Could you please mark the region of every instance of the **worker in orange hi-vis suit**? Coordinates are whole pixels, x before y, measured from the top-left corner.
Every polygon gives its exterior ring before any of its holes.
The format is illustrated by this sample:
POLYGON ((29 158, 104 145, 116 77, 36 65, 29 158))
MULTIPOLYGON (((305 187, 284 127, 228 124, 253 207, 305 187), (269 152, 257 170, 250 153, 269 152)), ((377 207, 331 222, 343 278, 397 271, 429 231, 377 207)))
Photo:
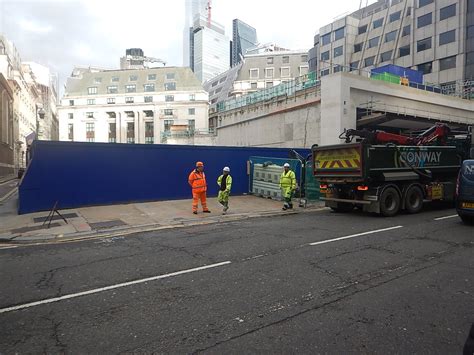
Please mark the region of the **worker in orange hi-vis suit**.
POLYGON ((197 214, 198 203, 200 199, 204 214, 205 213, 211 213, 207 206, 206 197, 207 185, 204 170, 204 164, 201 162, 197 162, 195 170, 192 171, 189 176, 188 181, 192 189, 193 198, 193 202, 192 206, 193 214, 197 214))

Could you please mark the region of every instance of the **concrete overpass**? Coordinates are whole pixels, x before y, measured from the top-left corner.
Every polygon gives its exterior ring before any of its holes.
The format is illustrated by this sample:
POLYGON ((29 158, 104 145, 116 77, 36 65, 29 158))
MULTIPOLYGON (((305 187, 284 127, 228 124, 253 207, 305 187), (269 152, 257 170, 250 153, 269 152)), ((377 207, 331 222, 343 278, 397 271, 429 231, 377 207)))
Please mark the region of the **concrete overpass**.
POLYGON ((326 145, 340 143, 339 135, 346 128, 361 128, 365 127, 395 131, 423 130, 437 122, 447 122, 453 129, 464 128, 468 125, 474 125, 474 101, 467 100, 423 90, 375 80, 350 73, 341 72, 323 77, 317 87, 295 93, 292 97, 276 97, 271 100, 250 105, 236 109, 218 113, 217 145, 226 145, 296 147, 309 148, 313 144, 326 145))

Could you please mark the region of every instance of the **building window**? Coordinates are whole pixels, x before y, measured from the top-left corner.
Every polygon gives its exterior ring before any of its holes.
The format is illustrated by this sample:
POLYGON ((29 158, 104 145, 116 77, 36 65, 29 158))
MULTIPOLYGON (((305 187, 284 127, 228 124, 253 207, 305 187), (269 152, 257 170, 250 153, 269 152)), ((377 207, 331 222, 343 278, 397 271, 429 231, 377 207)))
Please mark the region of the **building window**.
POLYGON ((382 27, 383 23, 383 18, 379 18, 381 19, 374 20, 373 23, 373 29, 375 29, 381 27, 382 27))
POLYGON ((71 123, 69 123, 68 126, 68 139, 71 141, 75 140, 74 139, 74 125, 71 123))
POLYGON ((167 116, 173 116, 173 109, 164 109, 164 115, 167 116))
POLYGON ((433 2, 435 0, 419 0, 418 7, 420 8, 429 4, 433 2))
POLYGON ((150 103, 153 102, 153 96, 145 96, 144 98, 144 102, 146 103, 150 103))
POLYGON ((330 70, 328 69, 324 69, 326 70, 322 70, 320 74, 321 77, 325 76, 330 74, 330 70))
POLYGON ((473 65, 474 63, 474 52, 470 52, 466 54, 466 65, 473 65))
POLYGON ((407 46, 400 47, 399 50, 399 57, 402 57, 410 55, 410 45, 405 45, 407 46))
POLYGON ((390 42, 395 40, 397 36, 397 30, 393 31, 392 31, 385 34, 385 42, 390 42))
POLYGON ((169 82, 164 84, 165 91, 175 91, 176 89, 176 83, 174 82, 169 82))
POLYGON ((272 57, 267 57, 267 64, 273 64, 274 62, 274 58, 272 57))
POLYGON ((86 118, 94 118, 94 113, 92 112, 86 112, 86 118))
POLYGON ((467 29, 467 38, 474 38, 474 25, 472 26, 468 26, 467 29))
POLYGON ((196 94, 190 94, 189 97, 190 102, 191 101, 195 101, 196 100, 195 95, 196 94))
POLYGON ((135 126, 134 122, 127 122, 127 133, 126 142, 131 144, 135 143, 135 126))
POLYGON ((321 37, 321 42, 323 46, 329 44, 331 41, 331 33, 327 33, 329 34, 326 34, 322 36, 321 37))
POLYGON ((410 35, 411 31, 411 25, 407 25, 403 27, 402 32, 402 37, 409 35, 410 35))
POLYGON ((88 89, 88 93, 89 95, 93 95, 97 94, 97 87, 89 87, 88 89))
POLYGON ((450 57, 444 58, 439 60, 439 63, 440 71, 456 68, 456 56, 452 56, 450 57))
POLYGON ((452 30, 440 34, 439 37, 439 45, 442 45, 450 43, 455 42, 456 32, 456 30, 452 30))
POLYGON ((425 63, 417 65, 417 70, 421 71, 424 74, 430 74, 432 71, 432 62, 428 62, 426 63, 425 63))
POLYGON ((166 73, 166 79, 169 80, 174 80, 175 78, 175 73, 166 73))
POLYGON ((308 70, 309 70, 308 66, 300 66, 299 69, 299 74, 300 76, 308 74, 308 70))
POLYGON ((136 85, 126 85, 125 88, 126 88, 126 92, 128 93, 132 93, 136 92, 136 85))
POLYGON ((188 115, 195 115, 195 108, 188 108, 188 115))
POLYGON ((171 127, 174 123, 174 121, 172 120, 164 120, 164 130, 165 132, 169 132, 171 128, 171 127))
POLYGON ((474 0, 468 0, 467 7, 468 13, 474 12, 474 0))
POLYGON ((115 76, 111 78, 111 82, 119 82, 119 77, 115 76))
POLYGON ((110 94, 114 94, 118 93, 118 87, 116 86, 108 86, 107 89, 107 93, 110 94))
POLYGON ((74 106, 74 100, 69 100, 69 106, 74 106))
POLYGON ((356 53, 361 51, 362 49, 363 43, 358 43, 354 45, 354 52, 356 53))
POLYGON ((125 103, 129 104, 130 103, 134 103, 134 97, 125 97, 125 103))
POLYGON ((251 79, 258 79, 259 77, 259 69, 250 69, 249 74, 251 79))
POLYGON ((425 39, 417 41, 417 52, 419 52, 427 50, 431 48, 432 46, 432 38, 430 37, 425 39))
POLYGON ((281 77, 290 77, 291 73, 290 72, 290 68, 288 67, 282 67, 281 70, 281 77))
POLYGON ((136 75, 130 75, 129 77, 129 81, 133 82, 131 81, 136 81, 138 80, 138 76, 136 75))
POLYGON ((440 21, 454 16, 456 15, 456 4, 453 4, 446 7, 441 8, 440 11, 440 21))
POLYGON ((358 33, 359 35, 367 32, 368 25, 365 25, 358 27, 358 33))
POLYGON ((274 76, 274 68, 266 68, 265 71, 265 77, 268 78, 273 78, 274 76))
POLYGON ((251 89, 257 89, 257 82, 251 82, 251 89))
POLYGON ((306 63, 308 62, 308 55, 301 55, 301 62, 306 63))
POLYGON ((375 56, 370 57, 366 58, 364 62, 366 68, 367 67, 371 66, 373 65, 375 60, 375 56))
POLYGON ((94 142, 95 138, 95 124, 90 122, 87 122, 86 125, 86 141, 89 142, 94 142))
POLYGON ((421 28, 430 25, 432 22, 432 13, 427 13, 429 14, 426 14, 417 18, 417 28, 421 28))
POLYGON ((334 57, 338 57, 342 55, 343 55, 343 46, 339 46, 339 47, 334 48, 334 57))
POLYGON ((98 77, 97 76, 94 80, 94 84, 100 84, 102 82, 102 78, 98 77))
POLYGON ((406 16, 408 16, 406 17, 411 16, 412 11, 412 7, 410 6, 408 6, 406 16))
POLYGON ((359 66, 359 61, 355 61, 355 62, 350 63, 350 67, 349 70, 352 71, 357 70, 359 66))
POLYGON ((266 82, 265 87, 268 88, 272 88, 273 86, 273 82, 266 82))
POLYGON ((289 62, 289 56, 283 56, 282 59, 282 63, 284 64, 288 64, 289 62))
POLYGON ((329 51, 328 51, 321 53, 321 61, 328 61, 330 56, 329 51))
POLYGON ((174 95, 166 95, 165 97, 165 101, 168 102, 173 102, 174 100, 174 95))
POLYGON ((380 61, 382 62, 386 62, 391 60, 392 54, 393 51, 391 50, 383 53, 381 53, 380 57, 380 61))
POLYGON ((68 113, 68 117, 69 119, 73 119, 74 118, 74 114, 72 113, 68 113))
POLYGON ((114 98, 107 98, 107 104, 114 104, 116 103, 116 99, 114 98))
POLYGON ((189 121, 188 119, 188 130, 190 134, 194 134, 195 132, 195 121, 194 119, 190 119, 189 121))
POLYGON ((95 105, 95 99, 87 99, 87 105, 95 105))
POLYGON ((148 144, 153 144, 154 142, 154 123, 152 122, 145 122, 145 143, 148 144))
POLYGON ((336 41, 340 39, 344 38, 345 34, 345 27, 341 27, 341 28, 335 30, 334 33, 334 40, 336 41))
POLYGON ((378 46, 379 40, 379 36, 369 39, 368 46, 368 48, 372 48, 378 46))
POLYGON ((389 23, 395 22, 396 21, 400 19, 401 15, 401 11, 397 11, 397 12, 390 14, 389 19, 389 23))
POLYGON ((108 126, 108 142, 111 143, 116 143, 116 123, 109 123, 108 126))
POLYGON ((333 73, 341 72, 343 70, 343 66, 339 65, 335 65, 334 70, 333 68, 333 73))
POLYGON ((155 90, 155 84, 144 84, 144 91, 147 92, 154 92, 155 90))
POLYGON ((149 81, 153 81, 156 80, 156 74, 148 74, 147 80, 148 79, 149 81))

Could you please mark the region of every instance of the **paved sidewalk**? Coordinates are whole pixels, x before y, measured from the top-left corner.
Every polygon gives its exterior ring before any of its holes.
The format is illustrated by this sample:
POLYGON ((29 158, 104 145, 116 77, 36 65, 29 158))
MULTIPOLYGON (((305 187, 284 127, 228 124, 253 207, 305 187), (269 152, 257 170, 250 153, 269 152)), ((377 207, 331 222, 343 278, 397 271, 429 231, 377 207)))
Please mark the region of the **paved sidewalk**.
POLYGON ((67 224, 56 214, 49 229, 43 223, 49 212, 41 212, 23 215, 15 215, 16 202, 14 197, 0 208, 0 248, 2 244, 58 242, 76 239, 103 238, 129 234, 139 232, 229 221, 249 218, 301 212, 321 207, 320 203, 311 205, 306 208, 296 208, 290 212, 281 211, 282 203, 274 200, 252 196, 233 196, 231 200, 230 208, 226 215, 222 215, 222 206, 218 203, 216 198, 208 198, 208 205, 212 213, 207 215, 200 211, 198 215, 193 215, 191 209, 191 200, 180 200, 105 206, 99 206, 65 210, 60 210, 61 214, 67 217, 67 224))

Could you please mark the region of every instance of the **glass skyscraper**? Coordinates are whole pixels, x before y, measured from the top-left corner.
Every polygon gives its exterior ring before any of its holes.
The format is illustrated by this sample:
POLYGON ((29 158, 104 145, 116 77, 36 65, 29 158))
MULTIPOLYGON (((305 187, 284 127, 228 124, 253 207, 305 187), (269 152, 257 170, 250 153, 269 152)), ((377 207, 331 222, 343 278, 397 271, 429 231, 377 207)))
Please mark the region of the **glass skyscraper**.
POLYGON ((232 67, 241 61, 241 57, 245 55, 247 49, 257 46, 257 36, 256 29, 252 27, 244 22, 238 19, 233 19, 233 29, 232 52, 231 61, 232 67))
POLYGON ((185 22, 183 36, 183 66, 192 66, 191 59, 190 61, 191 49, 192 31, 194 20, 197 16, 204 16, 207 12, 207 8, 208 0, 184 0, 185 4, 185 22))

